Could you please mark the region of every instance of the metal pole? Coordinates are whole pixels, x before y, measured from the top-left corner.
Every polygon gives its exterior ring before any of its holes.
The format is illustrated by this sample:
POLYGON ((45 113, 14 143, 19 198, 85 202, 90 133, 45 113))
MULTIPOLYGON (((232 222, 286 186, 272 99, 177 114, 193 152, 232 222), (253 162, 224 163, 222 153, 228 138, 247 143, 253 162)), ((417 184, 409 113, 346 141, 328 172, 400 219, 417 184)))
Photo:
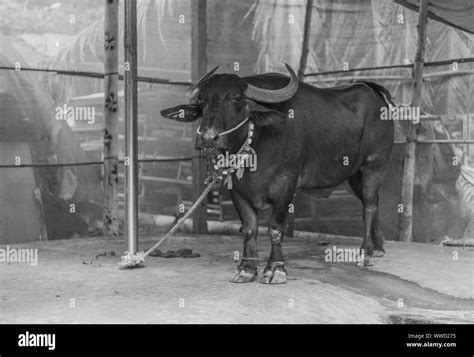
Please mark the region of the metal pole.
POLYGON ((104 46, 104 123, 105 121, 103 154, 104 158, 104 235, 110 237, 119 237, 119 223, 117 215, 118 207, 118 98, 118 0, 105 0, 104 46))
POLYGON ((307 63, 307 59, 309 51, 309 42, 311 26, 312 10, 313 4, 313 0, 307 0, 305 16, 304 29, 303 38, 302 49, 299 68, 298 73, 298 77, 300 81, 304 81, 304 74, 306 67, 307 63))
MULTIPOLYGON (((413 196, 415 172, 416 148, 416 142, 419 128, 419 124, 415 124, 411 121, 406 138, 407 142, 402 183, 401 202, 403 206, 403 211, 400 216, 398 238, 399 241, 412 241, 413 215, 413 196)), ((428 7, 429 0, 421 0, 418 21, 418 36, 417 51, 414 66, 414 74, 413 89, 412 106, 417 107, 421 106, 422 79, 424 64, 424 56, 428 7)))
POLYGON ((125 0, 124 5, 124 55, 125 61, 124 65, 125 81, 125 128, 126 150, 126 176, 126 228, 127 251, 134 255, 138 249, 138 146, 137 140, 138 136, 137 95, 137 29, 136 0, 125 0))
MULTIPOLYGON (((206 14, 207 8, 207 0, 194 0, 191 2, 192 22, 192 37, 191 66, 192 82, 195 83, 203 76, 207 73, 207 18, 206 14)), ((204 189, 204 181, 206 177, 206 166, 204 160, 200 158, 194 158, 192 162, 193 188, 193 200, 196 200, 204 189)), ((207 201, 205 198, 193 214, 193 232, 203 234, 208 233, 207 220, 207 201)), ((193 134, 198 126, 198 122, 193 122, 193 134)), ((193 154, 195 154, 195 150, 193 146, 193 154)))
MULTIPOLYGON (((305 13, 305 17, 303 37, 302 49, 299 68, 298 73, 298 77, 300 81, 304 81, 304 73, 306 68, 307 60, 309 52, 309 41, 311 25, 312 11, 313 4, 313 0, 307 0, 305 13)), ((292 201, 292 209, 288 213, 286 232, 285 235, 288 237, 294 237, 295 219, 295 212, 296 194, 294 194, 292 201)), ((312 205, 315 204, 312 200, 312 205)))

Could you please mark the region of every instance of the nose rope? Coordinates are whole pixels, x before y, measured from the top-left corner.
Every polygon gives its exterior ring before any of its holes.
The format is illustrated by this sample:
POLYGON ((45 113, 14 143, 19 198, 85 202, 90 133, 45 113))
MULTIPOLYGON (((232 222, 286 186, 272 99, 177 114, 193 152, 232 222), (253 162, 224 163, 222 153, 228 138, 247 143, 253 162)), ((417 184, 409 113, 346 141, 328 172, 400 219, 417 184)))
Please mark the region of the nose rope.
MULTIPOLYGON (((217 135, 217 136, 221 136, 226 135, 236 130, 246 123, 249 119, 248 115, 243 121, 234 127, 228 130, 222 132, 217 135)), ((196 128, 196 133, 199 135, 203 134, 202 133, 200 129, 200 126, 198 126, 197 130, 196 128)))

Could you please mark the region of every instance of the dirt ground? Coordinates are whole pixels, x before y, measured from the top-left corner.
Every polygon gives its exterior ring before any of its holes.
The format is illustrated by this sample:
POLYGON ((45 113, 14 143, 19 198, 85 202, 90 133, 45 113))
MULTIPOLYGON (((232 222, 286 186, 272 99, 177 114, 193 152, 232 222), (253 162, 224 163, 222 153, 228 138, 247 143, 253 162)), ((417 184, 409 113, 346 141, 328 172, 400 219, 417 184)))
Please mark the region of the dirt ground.
MULTIPOLYGON (((229 282, 235 271, 234 252, 242 249, 242 239, 238 236, 200 236, 186 235, 174 236, 161 247, 163 251, 189 248, 200 254, 200 258, 147 258, 144 268, 119 270, 117 266, 125 243, 101 238, 86 238, 13 245, 9 248, 38 248, 39 261, 37 267, 26 263, 0 263, 0 323, 310 323, 314 324, 341 323, 474 323, 474 317, 474 251, 462 248, 452 248, 416 243, 386 242, 386 256, 376 260, 373 268, 358 267, 353 263, 326 263, 324 250, 335 245, 339 248, 357 248, 361 241, 357 239, 308 234, 294 238, 286 238, 284 245, 289 275, 287 285, 265 285, 260 283, 236 284, 229 282), (100 253, 114 251, 117 256, 95 257, 100 253)), ((269 253, 269 237, 261 236, 258 241, 262 270, 269 253)), ((140 239, 140 249, 148 248, 156 241, 156 237, 140 239)))

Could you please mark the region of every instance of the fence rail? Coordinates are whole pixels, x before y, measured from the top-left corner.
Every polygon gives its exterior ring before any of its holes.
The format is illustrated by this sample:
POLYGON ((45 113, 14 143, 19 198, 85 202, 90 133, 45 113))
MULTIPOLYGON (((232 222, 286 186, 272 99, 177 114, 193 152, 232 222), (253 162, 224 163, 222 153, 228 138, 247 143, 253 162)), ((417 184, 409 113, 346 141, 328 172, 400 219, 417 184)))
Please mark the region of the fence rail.
MULTIPOLYGON (((321 72, 304 74, 304 78, 318 76, 335 74, 344 73, 348 73, 361 71, 378 70, 390 69, 401 68, 413 68, 414 65, 410 63, 411 64, 405 64, 393 65, 374 67, 350 68, 346 70, 341 70, 321 72)), ((461 64, 464 63, 474 62, 474 58, 459 58, 455 59, 439 61, 425 62, 424 65, 426 67, 432 67, 448 65, 455 63, 461 64)))
MULTIPOLYGON (((82 77, 92 78, 99 79, 104 79, 105 75, 104 73, 96 72, 85 71, 65 70, 55 69, 35 68, 27 67, 18 69, 18 68, 10 66, 0 66, 0 70, 13 70, 18 72, 27 71, 49 73, 59 75, 64 75, 82 77)), ((192 82, 182 81, 171 81, 167 79, 158 78, 143 76, 137 76, 137 81, 140 82, 159 84, 177 85, 190 86, 192 82)), ((124 75, 119 73, 119 80, 124 80, 124 75)), ((106 73, 109 75, 118 73, 106 73)))
MULTIPOLYGON (((79 166, 99 165, 103 165, 105 161, 92 161, 88 162, 66 163, 40 163, 18 164, 19 165, 14 164, 0 165, 0 168, 26 168, 30 167, 34 168, 53 167, 79 166)), ((138 159, 138 163, 170 162, 191 161, 194 159, 200 157, 198 154, 193 156, 177 158, 173 157, 165 158, 154 158, 138 159)), ((124 164, 126 160, 123 159, 119 160, 119 164, 124 164)))
MULTIPOLYGON (((59 69, 55 69, 23 67, 18 68, 14 66, 0 66, 0 70, 11 70, 19 72, 23 71, 27 71, 49 73, 59 75, 63 75, 103 79, 105 75, 104 73, 87 71, 65 70, 59 69)), ((350 68, 346 70, 324 71, 326 72, 308 73, 303 75, 305 78, 319 76, 344 73, 349 73, 363 71, 369 71, 400 68, 413 68, 413 64, 403 64, 373 67, 350 68)), ((140 82, 159 84, 180 85, 187 86, 191 85, 191 82, 185 81, 172 81, 167 79, 142 76, 138 76, 137 79, 140 82)), ((474 57, 469 58, 458 58, 449 60, 425 62, 424 67, 434 67, 448 65, 455 63, 460 64, 474 62, 474 57)), ((119 73, 119 80, 124 80, 124 75, 119 73)), ((397 79, 402 79, 398 76, 392 76, 397 79)), ((456 70, 451 72, 456 73, 456 70)), ((459 74, 464 74, 459 71, 459 74)))
MULTIPOLYGON (((104 78, 104 73, 83 71, 37 68, 19 68, 12 66, 0 66, 0 70, 27 71, 39 72, 55 74, 102 79, 104 78)), ((91 161, 89 162, 63 163, 42 163, 14 164, 0 165, 0 168, 25 168, 30 167, 35 168, 77 166, 104 165, 104 161, 91 161)), ((342 73, 348 73, 361 71, 378 70, 397 68, 413 68, 413 64, 402 64, 398 65, 394 65, 375 67, 354 68, 345 70, 330 71, 304 74, 304 78, 342 73)), ((152 77, 138 76, 137 78, 138 82, 173 85, 181 85, 188 86, 193 83, 190 82, 171 81, 167 79, 157 78, 152 77)), ((199 154, 194 156, 177 158, 177 157, 138 159, 138 163, 170 162, 187 161, 191 161, 195 158, 200 158, 199 154)), ((447 65, 455 63, 461 64, 464 63, 474 62, 474 58, 458 58, 448 60, 427 62, 423 65, 426 67, 433 67, 447 65)), ((474 140, 443 140, 431 139, 429 140, 415 141, 419 144, 474 144, 474 140)), ((406 79, 409 77, 401 76, 359 76, 358 79, 381 79, 385 78, 390 79, 406 79)), ((427 74, 425 76, 431 76, 455 74, 474 74, 474 71, 459 70, 448 73, 443 72, 427 74)), ((424 120, 439 120, 443 117, 453 117, 452 115, 442 116, 437 115, 435 116, 425 115, 420 118, 424 120)), ((350 79, 354 79, 354 77, 338 77, 322 79, 323 81, 340 80, 345 78, 350 79)), ((406 141, 394 141, 395 145, 406 144, 406 141)), ((124 76, 119 73, 119 79, 123 80, 124 76)), ((125 160, 121 159, 119 163, 124 164, 125 160)), ((317 80, 308 80, 312 82, 317 80)))

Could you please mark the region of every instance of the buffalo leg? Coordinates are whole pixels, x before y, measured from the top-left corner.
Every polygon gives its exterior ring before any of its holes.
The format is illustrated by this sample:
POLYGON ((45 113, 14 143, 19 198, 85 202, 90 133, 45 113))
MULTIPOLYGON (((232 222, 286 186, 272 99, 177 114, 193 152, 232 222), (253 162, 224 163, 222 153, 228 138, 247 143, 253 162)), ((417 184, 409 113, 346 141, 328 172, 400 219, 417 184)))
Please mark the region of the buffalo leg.
MULTIPOLYGON (((373 257, 381 257, 384 255, 385 251, 383 247, 385 238, 381 227, 380 220, 380 215, 378 209, 372 226, 372 241, 374 248, 373 257)), ((362 181, 362 172, 358 171, 347 180, 354 193, 360 200, 363 204, 362 181)), ((364 217, 364 223, 365 221, 365 215, 364 217)))
POLYGON ((372 239, 374 246, 374 257, 381 257, 385 254, 385 250, 383 246, 384 244, 385 238, 380 222, 381 222, 380 217, 380 211, 378 206, 373 226, 373 234, 372 239))
POLYGON ((241 220, 242 224, 240 230, 243 235, 244 243, 243 255, 240 263, 238 267, 238 271, 231 281, 237 283, 245 283, 255 281, 258 275, 258 256, 257 245, 258 223, 258 213, 248 200, 247 200, 234 189, 229 191, 232 200, 241 220))
POLYGON ((286 283, 287 277, 287 272, 284 263, 282 244, 285 230, 285 226, 288 215, 289 204, 293 201, 294 189, 291 183, 289 185, 287 180, 283 179, 272 190, 274 193, 271 198, 273 204, 273 208, 268 231, 271 241, 271 252, 265 269, 262 277, 261 282, 267 284, 279 284, 286 283))
POLYGON ((378 192, 383 176, 383 171, 378 168, 373 168, 371 163, 363 168, 362 177, 362 191, 364 211, 365 233, 361 247, 364 251, 365 255, 364 260, 364 265, 369 266, 373 265, 374 246, 373 239, 374 225, 378 215, 378 192))

